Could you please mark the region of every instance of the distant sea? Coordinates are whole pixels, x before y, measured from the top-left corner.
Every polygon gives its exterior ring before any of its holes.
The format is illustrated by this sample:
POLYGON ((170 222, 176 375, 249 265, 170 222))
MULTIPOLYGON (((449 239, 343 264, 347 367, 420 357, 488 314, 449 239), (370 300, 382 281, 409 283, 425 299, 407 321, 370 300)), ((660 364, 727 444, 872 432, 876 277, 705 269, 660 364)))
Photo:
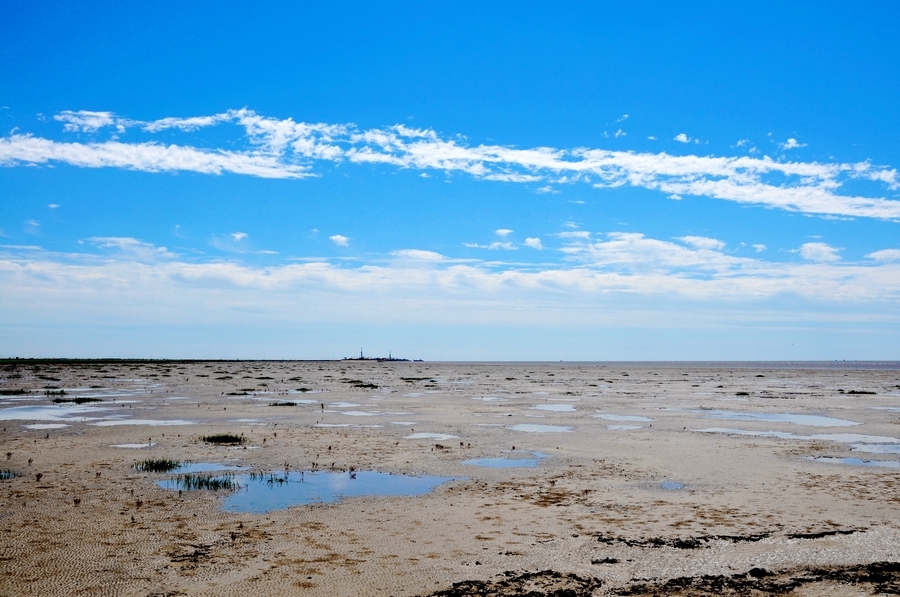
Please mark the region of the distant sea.
MULTIPOLYGON (((546 364, 565 365, 586 365, 595 366, 600 365, 621 367, 678 368, 739 369, 794 369, 823 370, 900 370, 900 361, 883 361, 841 360, 839 361, 547 361, 546 364)), ((498 362, 490 364, 501 364, 512 365, 518 362, 498 362)), ((538 364, 534 361, 523 361, 522 364, 538 364)), ((479 364, 489 364, 483 362, 479 364)))

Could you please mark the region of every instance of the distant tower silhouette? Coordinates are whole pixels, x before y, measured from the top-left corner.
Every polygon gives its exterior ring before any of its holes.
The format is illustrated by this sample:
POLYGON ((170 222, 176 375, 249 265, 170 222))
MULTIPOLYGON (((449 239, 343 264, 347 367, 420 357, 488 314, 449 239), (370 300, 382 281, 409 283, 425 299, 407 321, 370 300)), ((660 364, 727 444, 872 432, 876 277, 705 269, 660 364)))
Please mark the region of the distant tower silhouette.
POLYGON ((360 354, 360 359, 361 359, 365 358, 363 356, 363 351, 361 347, 360 354))

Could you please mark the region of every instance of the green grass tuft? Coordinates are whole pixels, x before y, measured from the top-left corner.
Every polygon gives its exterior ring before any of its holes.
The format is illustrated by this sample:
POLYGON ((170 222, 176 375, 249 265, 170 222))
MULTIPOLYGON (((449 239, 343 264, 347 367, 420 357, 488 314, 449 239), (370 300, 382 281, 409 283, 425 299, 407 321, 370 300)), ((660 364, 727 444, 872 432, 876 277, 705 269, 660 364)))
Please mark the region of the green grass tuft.
POLYGON ((176 469, 183 465, 181 461, 169 459, 145 459, 134 464, 133 466, 136 470, 144 472, 168 472, 176 469))

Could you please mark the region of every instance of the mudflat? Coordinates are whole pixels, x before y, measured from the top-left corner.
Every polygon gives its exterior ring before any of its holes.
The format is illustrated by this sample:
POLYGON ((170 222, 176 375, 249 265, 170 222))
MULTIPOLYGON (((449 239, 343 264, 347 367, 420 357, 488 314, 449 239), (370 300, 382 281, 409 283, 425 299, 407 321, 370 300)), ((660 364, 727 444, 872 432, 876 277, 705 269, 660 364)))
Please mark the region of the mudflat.
POLYGON ((900 363, 434 363, 386 361, 25 361, 0 362, 0 595, 567 595, 900 595, 900 363))

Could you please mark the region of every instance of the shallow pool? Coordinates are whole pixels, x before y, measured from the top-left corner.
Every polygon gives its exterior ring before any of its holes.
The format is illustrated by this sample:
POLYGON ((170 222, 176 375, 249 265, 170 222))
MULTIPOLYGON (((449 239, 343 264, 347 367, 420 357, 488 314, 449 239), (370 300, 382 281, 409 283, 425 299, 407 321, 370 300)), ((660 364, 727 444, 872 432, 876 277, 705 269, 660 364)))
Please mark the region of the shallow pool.
MULTIPOLYGON (((454 477, 432 476, 413 476, 367 471, 352 473, 323 472, 277 473, 266 475, 241 474, 227 477, 239 487, 224 500, 223 508, 228 511, 260 514, 293 506, 320 503, 334 503, 348 498, 366 496, 415 496, 429 493, 441 484, 454 480, 454 477)), ((180 489, 175 479, 159 481, 160 486, 167 489, 180 489)))
POLYGON ((543 433, 566 432, 572 431, 572 427, 564 426, 547 425, 537 424, 517 424, 509 427, 509 429, 516 431, 543 433))

